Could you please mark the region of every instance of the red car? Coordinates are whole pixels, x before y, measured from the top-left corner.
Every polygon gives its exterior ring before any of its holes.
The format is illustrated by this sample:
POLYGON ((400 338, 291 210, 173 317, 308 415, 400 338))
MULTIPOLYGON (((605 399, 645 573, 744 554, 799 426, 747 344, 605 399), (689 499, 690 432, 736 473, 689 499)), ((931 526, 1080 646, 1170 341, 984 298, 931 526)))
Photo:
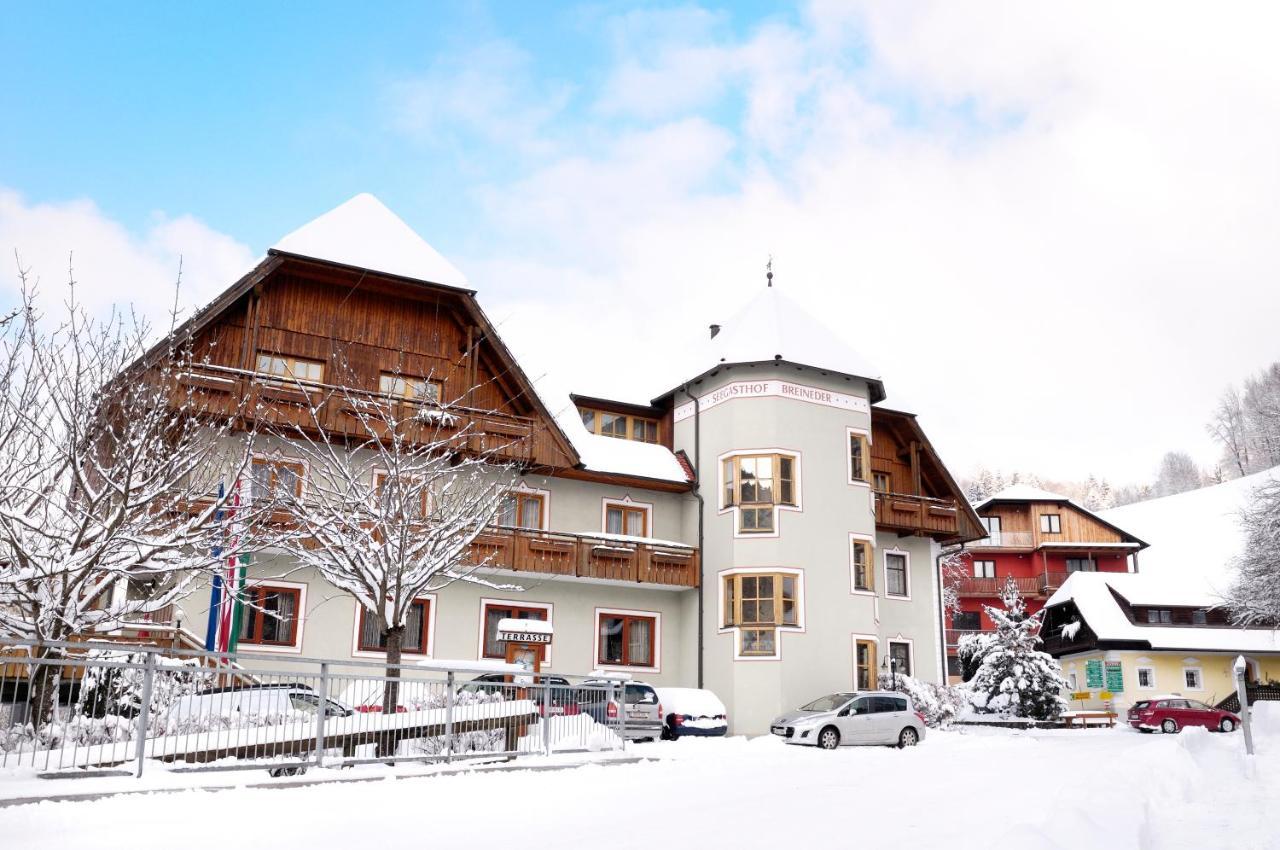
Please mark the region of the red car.
POLYGON ((1144 732, 1151 732, 1157 729, 1172 734, 1187 726, 1204 726, 1212 731, 1231 732, 1241 724, 1239 717, 1230 712, 1213 708, 1197 701, 1178 696, 1161 696, 1136 702, 1128 711, 1127 719, 1130 726, 1144 732))

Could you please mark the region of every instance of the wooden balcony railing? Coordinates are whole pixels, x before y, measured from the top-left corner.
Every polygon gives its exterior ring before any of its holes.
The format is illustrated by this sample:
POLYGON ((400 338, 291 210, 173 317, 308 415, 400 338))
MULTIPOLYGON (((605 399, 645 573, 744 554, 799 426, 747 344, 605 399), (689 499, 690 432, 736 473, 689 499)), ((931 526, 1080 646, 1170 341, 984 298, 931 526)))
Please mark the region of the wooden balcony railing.
MULTIPOLYGON (((960 596, 973 596, 994 597, 999 595, 1005 584, 1007 578, 969 577, 962 577, 955 583, 960 596)), ((1039 595, 1042 591, 1042 577, 1037 576, 1029 577, 1013 577, 1014 581, 1022 595, 1039 595)))
POLYGON ((182 374, 180 393, 189 388, 197 392, 203 412, 219 416, 239 416, 258 424, 316 432, 318 426, 331 436, 366 438, 371 436, 359 419, 360 411, 396 407, 395 418, 415 423, 426 440, 456 440, 460 449, 477 454, 489 453, 504 461, 531 462, 535 448, 535 419, 457 406, 413 401, 386 394, 310 382, 284 382, 266 375, 227 367, 206 365, 182 374))
POLYGON ((902 534, 917 535, 946 538, 957 534, 959 527, 959 510, 956 501, 896 493, 875 493, 875 516, 877 526, 902 534))
POLYGON ((995 630, 979 629, 945 629, 945 635, 946 645, 949 647, 955 647, 963 636, 971 634, 992 634, 995 630))
POLYGON ((695 548, 634 538, 621 538, 509 528, 495 528, 480 536, 472 545, 472 563, 506 570, 547 575, 651 584, 689 588, 698 586, 700 572, 699 553, 695 548))
POLYGON ((1023 531, 1002 531, 993 533, 987 537, 969 544, 969 549, 1030 549, 1034 547, 1034 536, 1031 532, 1023 531))

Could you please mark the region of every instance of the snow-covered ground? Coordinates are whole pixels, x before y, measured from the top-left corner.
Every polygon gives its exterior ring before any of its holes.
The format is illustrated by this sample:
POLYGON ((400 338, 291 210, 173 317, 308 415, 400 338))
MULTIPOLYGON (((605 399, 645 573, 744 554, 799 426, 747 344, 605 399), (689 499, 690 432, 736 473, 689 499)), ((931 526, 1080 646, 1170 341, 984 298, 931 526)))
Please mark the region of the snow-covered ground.
MULTIPOLYGON (((34 848, 224 848, 231 835, 237 845, 345 848, 369 846, 468 846, 512 842, 524 849, 561 848, 587 834, 618 850, 664 848, 882 846, 910 848, 1092 848, 1272 848, 1280 846, 1270 808, 1280 792, 1280 711, 1258 737, 1260 753, 1250 765, 1242 754, 1242 737, 1188 730, 1176 736, 1144 735, 1126 729, 1029 732, 995 729, 932 732, 920 747, 910 750, 853 748, 832 752, 786 746, 776 739, 692 739, 632 747, 633 754, 651 757, 639 764, 593 765, 555 772, 482 772, 384 782, 340 783, 286 789, 244 789, 114 797, 90 802, 50 802, 0 809, 0 832, 7 846, 34 848)), ((79 792, 78 782, 66 782, 56 792, 79 792)))

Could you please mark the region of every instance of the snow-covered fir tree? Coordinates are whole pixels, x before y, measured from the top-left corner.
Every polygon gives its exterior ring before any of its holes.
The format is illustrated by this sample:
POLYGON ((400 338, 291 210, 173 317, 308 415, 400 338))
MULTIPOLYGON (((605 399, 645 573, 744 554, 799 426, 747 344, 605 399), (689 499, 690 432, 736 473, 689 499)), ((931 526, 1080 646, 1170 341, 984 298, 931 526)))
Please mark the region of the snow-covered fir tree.
POLYGON ((968 682, 973 679, 993 644, 993 637, 990 633, 980 632, 971 632, 961 636, 957 643, 957 660, 960 666, 962 682, 968 682))
POLYGON ((1039 614, 1027 616, 1024 602, 1015 582, 1010 578, 1001 590, 1002 609, 985 605, 986 612, 996 627, 989 646, 973 679, 966 684, 973 705, 979 712, 1037 719, 1052 719, 1067 706, 1061 692, 1069 685, 1062 675, 1060 665, 1048 654, 1036 648, 1041 641, 1039 634, 1041 619, 1039 614))
POLYGON ((1237 576, 1227 595, 1227 601, 1234 621, 1241 625, 1261 625, 1280 627, 1280 479, 1270 479, 1255 489, 1250 503, 1241 514, 1247 541, 1243 553, 1235 561, 1237 576))

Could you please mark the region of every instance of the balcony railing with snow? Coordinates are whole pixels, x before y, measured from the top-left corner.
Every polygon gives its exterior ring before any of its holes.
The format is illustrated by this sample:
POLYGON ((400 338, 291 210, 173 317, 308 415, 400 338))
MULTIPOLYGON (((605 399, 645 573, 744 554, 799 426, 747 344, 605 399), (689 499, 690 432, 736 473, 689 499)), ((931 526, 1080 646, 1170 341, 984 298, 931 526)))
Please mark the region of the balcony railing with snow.
POLYGON ((959 509, 956 501, 908 494, 877 492, 875 496, 875 516, 877 526, 905 534, 947 538, 957 534, 959 527, 959 509))
POLYGON ((490 568, 555 576, 689 588, 698 586, 700 572, 699 553, 694 547, 675 542, 619 535, 553 532, 509 527, 492 527, 472 543, 472 562, 490 568))
POLYGON ((1023 531, 1001 531, 992 533, 987 537, 969 544, 969 549, 998 548, 1011 548, 1015 549, 1032 548, 1034 544, 1033 533, 1023 531))
POLYGON ((199 394, 202 409, 210 415, 238 416, 261 424, 315 431, 317 427, 334 436, 368 437, 366 426, 359 421, 362 412, 375 412, 379 408, 395 414, 396 419, 421 422, 424 435, 431 439, 457 440, 461 449, 478 454, 491 454, 505 461, 528 462, 534 460, 536 427, 535 419, 455 404, 441 405, 433 402, 412 400, 389 394, 308 381, 283 381, 275 376, 223 366, 203 365, 180 374, 180 384, 199 394))

